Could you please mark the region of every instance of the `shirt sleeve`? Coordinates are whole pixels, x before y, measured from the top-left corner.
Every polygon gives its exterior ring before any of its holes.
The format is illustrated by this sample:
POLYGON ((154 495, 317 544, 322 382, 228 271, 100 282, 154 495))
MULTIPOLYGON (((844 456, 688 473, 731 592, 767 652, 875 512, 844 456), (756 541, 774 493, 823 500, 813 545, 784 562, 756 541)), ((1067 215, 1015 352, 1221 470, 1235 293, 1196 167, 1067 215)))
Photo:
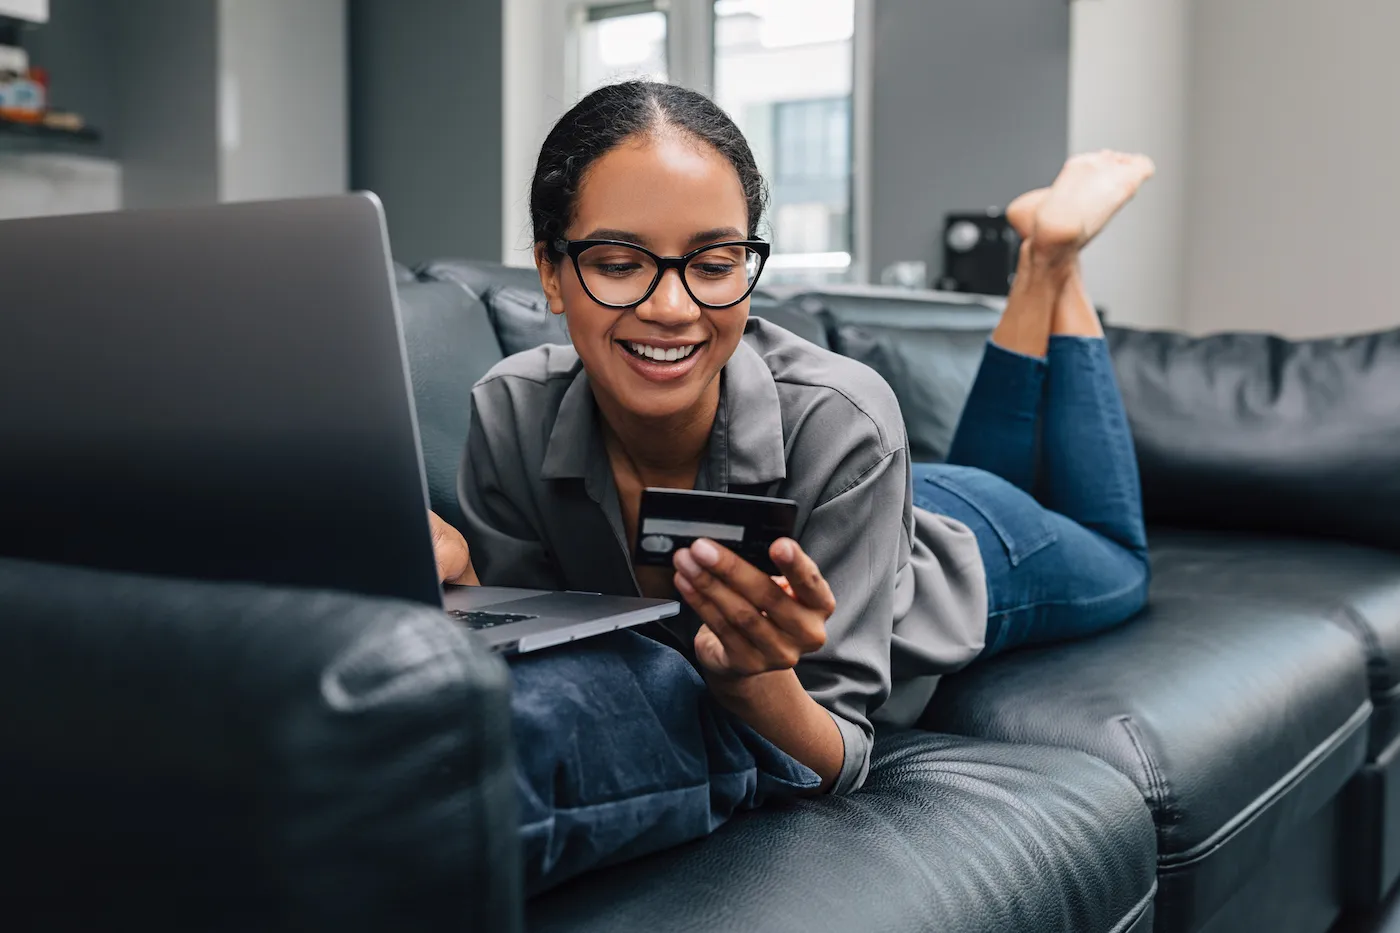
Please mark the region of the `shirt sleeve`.
POLYGON ((844 763, 831 792, 844 795, 861 787, 869 771, 874 732, 870 714, 888 698, 891 683, 890 662, 893 627, 902 588, 897 584, 909 557, 912 513, 908 498, 908 462, 904 449, 890 450, 846 487, 837 489, 814 508, 799 536, 799 543, 821 569, 835 596, 836 610, 827 622, 827 641, 822 649, 804 658, 795 669, 806 691, 832 715, 844 741, 844 763))
POLYGON ((473 391, 471 418, 466 452, 458 480, 458 500, 466 519, 465 535, 474 569, 483 585, 552 589, 562 589, 557 570, 537 525, 528 518, 519 504, 530 500, 517 438, 509 430, 516 422, 510 412, 500 410, 509 400, 493 398, 487 386, 480 385, 473 391))

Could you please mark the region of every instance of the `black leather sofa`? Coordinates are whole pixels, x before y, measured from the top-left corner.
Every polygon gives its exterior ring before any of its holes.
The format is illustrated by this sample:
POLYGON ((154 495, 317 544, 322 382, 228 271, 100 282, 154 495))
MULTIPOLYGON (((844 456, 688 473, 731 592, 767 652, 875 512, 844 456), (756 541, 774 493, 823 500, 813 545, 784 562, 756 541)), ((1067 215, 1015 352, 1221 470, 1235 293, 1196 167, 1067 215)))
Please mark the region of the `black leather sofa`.
MULTIPOLYGON (((1114 330, 1111 344, 1138 445, 1153 547, 1152 604, 1138 620, 1096 639, 1011 654, 946 679, 920 730, 880 735, 869 783, 853 797, 804 800, 746 815, 699 842, 590 875, 523 904, 515 860, 505 668, 430 610, 342 595, 150 579, 0 560, 0 741, 0 832, 10 868, 0 890, 23 930, 87 922, 86 928, 647 931, 1326 931, 1343 911, 1372 907, 1400 878, 1400 361, 1400 333, 1297 344, 1248 335, 1204 339, 1114 330)), ((433 507, 452 520, 470 383, 505 353, 566 335, 544 311, 533 272, 444 260, 397 271, 433 507)), ((917 456, 941 455, 998 309, 945 296, 831 289, 756 295, 753 312, 878 369, 899 393, 917 456)))

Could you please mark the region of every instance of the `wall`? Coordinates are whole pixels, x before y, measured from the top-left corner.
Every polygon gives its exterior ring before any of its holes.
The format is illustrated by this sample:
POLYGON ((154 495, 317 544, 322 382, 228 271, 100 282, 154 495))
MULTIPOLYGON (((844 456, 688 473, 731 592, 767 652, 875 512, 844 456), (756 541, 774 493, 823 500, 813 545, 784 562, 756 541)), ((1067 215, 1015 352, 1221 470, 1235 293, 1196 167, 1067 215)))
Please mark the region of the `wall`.
POLYGON ((172 207, 212 203, 218 199, 220 162, 217 141, 217 63, 219 16, 219 0, 123 0, 114 33, 117 56, 112 75, 118 90, 118 118, 121 128, 122 204, 127 207, 172 207))
POLYGON ((1062 0, 979 0, 955 4, 915 0, 874 0, 871 113, 871 276, 897 260, 924 260, 934 276, 942 268, 941 234, 945 212, 1003 206, 1024 190, 1050 182, 1068 150, 1067 127, 1070 9, 1062 0))
POLYGON ((504 114, 502 143, 503 181, 499 195, 501 202, 501 224, 498 257, 508 265, 533 266, 531 229, 528 205, 529 188, 540 148, 553 122, 565 112, 567 91, 564 50, 566 45, 567 22, 563 14, 564 0, 505 0, 501 40, 505 55, 503 77, 500 88, 504 114))
POLYGON ((231 201, 343 193, 348 187, 346 0, 222 0, 220 7, 219 46, 220 200, 231 201))
POLYGON ((1194 79, 1188 106, 1191 114, 1187 324, 1192 330, 1249 329, 1304 336, 1400 326, 1400 308, 1391 271, 1400 248, 1400 115, 1400 59, 1393 48, 1400 33, 1400 3, 1390 0, 1196 0, 1192 30, 1194 79))
POLYGON ((1152 155, 1159 173, 1084 254, 1083 264, 1090 295, 1114 323, 1151 328, 1178 328, 1185 324, 1187 161, 1187 103, 1190 68, 1190 0, 1081 0, 1072 6, 1069 118, 1069 146, 1071 153, 1110 148, 1152 155))
POLYGON ((414 0, 412 16, 405 15, 403 0, 349 0, 351 181, 353 188, 374 190, 385 203, 395 257, 409 262, 444 256, 500 260, 502 238, 502 0, 414 0))
POLYGON ((137 207, 167 207, 246 199, 312 195, 344 191, 347 185, 345 21, 344 0, 123 0, 54 0, 51 22, 24 35, 33 62, 50 69, 54 105, 83 113, 104 134, 101 144, 25 145, 17 156, 12 144, 0 139, 0 217, 137 207))

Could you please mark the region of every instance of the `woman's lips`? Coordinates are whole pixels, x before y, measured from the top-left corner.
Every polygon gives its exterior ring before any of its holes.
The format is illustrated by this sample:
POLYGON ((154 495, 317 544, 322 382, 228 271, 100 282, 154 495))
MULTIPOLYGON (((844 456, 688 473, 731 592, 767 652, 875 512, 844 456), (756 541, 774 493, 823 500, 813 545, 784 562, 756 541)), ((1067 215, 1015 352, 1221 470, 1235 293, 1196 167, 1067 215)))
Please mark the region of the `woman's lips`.
POLYGON ((623 341, 615 341, 615 347, 632 369, 641 376, 649 381, 659 383, 671 381, 682 378, 695 368, 697 361, 708 349, 708 342, 700 343, 685 359, 672 362, 657 362, 637 355, 628 348, 623 341))

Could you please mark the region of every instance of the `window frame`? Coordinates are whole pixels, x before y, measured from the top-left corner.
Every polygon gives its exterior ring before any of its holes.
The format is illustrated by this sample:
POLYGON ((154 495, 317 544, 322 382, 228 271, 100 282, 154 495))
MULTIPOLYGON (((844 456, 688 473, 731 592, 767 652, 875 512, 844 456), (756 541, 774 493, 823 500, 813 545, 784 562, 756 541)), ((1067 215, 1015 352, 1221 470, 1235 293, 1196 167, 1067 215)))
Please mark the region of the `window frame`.
MULTIPOLYGON (((538 150, 549 127, 577 97, 577 25, 591 8, 617 6, 634 13, 642 8, 638 0, 507 0, 503 60, 503 260, 511 266, 530 263, 529 249, 522 249, 522 231, 528 231, 528 208, 523 197, 538 150)), ((871 243, 870 200, 870 155, 873 0, 854 0, 851 148, 851 259, 848 273, 853 283, 869 283, 868 257, 871 243)), ((713 0, 651 0, 651 7, 667 14, 667 71, 671 82, 713 95, 715 14, 713 0)))

